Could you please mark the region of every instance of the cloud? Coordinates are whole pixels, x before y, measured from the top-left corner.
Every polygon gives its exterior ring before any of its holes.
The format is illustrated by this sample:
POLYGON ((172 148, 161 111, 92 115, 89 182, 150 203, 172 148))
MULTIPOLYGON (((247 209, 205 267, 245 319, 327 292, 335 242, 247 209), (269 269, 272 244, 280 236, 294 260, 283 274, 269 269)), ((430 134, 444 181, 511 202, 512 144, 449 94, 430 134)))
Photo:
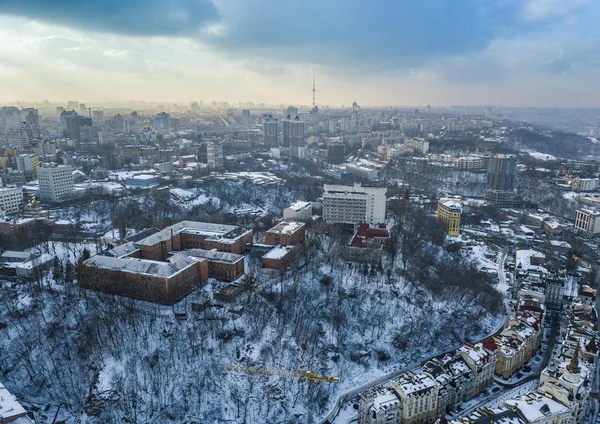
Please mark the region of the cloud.
POLYGON ((208 0, 64 0, 0 0, 0 14, 5 15, 24 17, 84 30, 143 36, 163 36, 190 35, 200 31, 209 23, 218 20, 218 11, 214 3, 208 0))
POLYGON ((525 20, 534 21, 546 20, 552 18, 566 17, 571 21, 573 18, 573 13, 580 10, 590 2, 587 0, 529 0, 522 11, 522 16, 525 20))

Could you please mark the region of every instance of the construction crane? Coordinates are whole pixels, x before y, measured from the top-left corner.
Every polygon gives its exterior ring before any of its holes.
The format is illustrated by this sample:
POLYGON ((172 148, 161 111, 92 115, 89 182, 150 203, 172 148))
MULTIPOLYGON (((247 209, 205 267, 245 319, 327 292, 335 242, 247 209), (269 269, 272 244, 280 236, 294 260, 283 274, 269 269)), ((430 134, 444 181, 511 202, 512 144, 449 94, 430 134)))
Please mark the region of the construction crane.
POLYGON ((302 379, 305 379, 310 381, 332 383, 339 383, 339 379, 332 376, 321 376, 309 371, 299 371, 291 370, 273 369, 262 367, 248 367, 237 365, 226 365, 224 368, 229 371, 244 373, 272 375, 302 379))

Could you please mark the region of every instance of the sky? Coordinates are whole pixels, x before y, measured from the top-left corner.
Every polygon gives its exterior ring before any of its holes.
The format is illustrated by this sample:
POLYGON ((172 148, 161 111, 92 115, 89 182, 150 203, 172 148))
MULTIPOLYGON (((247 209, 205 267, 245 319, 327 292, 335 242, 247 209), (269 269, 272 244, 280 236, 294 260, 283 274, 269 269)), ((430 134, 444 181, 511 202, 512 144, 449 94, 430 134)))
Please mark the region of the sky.
POLYGON ((585 107, 600 107, 600 0, 587 0, 161 0, 0 0, 0 105, 20 100, 82 101, 86 103, 134 100, 163 102, 216 101, 252 101, 256 103, 309 105, 312 100, 312 77, 316 75, 317 105, 347 106, 356 101, 362 105, 479 105, 585 107))

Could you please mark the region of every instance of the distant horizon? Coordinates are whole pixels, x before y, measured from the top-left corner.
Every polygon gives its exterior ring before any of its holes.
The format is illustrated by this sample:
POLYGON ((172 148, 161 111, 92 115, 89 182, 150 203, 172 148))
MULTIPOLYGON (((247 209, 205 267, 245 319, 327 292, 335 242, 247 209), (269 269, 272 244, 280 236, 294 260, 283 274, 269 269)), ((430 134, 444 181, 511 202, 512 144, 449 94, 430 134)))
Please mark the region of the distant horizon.
POLYGON ((429 0, 424 4, 405 0, 387 1, 375 8, 365 0, 284 2, 276 7, 264 0, 229 2, 224 0, 148 1, 140 8, 137 2, 111 2, 92 0, 74 5, 72 1, 5 0, 0 7, 0 103, 9 104, 19 99, 82 98, 94 103, 132 99, 157 99, 161 102, 187 102, 189 98, 253 99, 269 104, 312 103, 312 82, 316 74, 316 105, 349 105, 355 100, 366 107, 408 107, 412 104, 453 105, 499 105, 503 107, 600 108, 599 61, 600 29, 596 22, 600 12, 600 2, 585 0, 490 0, 483 3, 478 0, 429 0))

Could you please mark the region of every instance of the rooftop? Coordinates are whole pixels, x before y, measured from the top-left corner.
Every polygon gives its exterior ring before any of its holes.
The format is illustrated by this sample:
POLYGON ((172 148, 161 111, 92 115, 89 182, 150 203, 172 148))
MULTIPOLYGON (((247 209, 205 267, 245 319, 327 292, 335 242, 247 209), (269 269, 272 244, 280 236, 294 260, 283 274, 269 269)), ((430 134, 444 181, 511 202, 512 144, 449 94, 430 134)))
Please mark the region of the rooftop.
POLYGON ((312 202, 298 201, 288 207, 293 210, 295 211, 299 211, 312 205, 312 202))
POLYGON ((301 222, 291 221, 286 222, 282 222, 278 224, 274 227, 267 231, 270 233, 288 234, 292 234, 305 226, 305 224, 301 222))
POLYGON ((16 396, 9 392, 4 385, 0 382, 0 422, 12 422, 18 417, 26 414, 25 410, 19 403, 16 398, 16 396))
POLYGON ((169 258, 169 262, 164 262, 131 258, 117 258, 99 255, 94 256, 84 262, 87 266, 139 274, 143 274, 165 278, 169 278, 177 274, 183 270, 204 259, 193 258, 183 254, 178 254, 169 258))
POLYGON ((189 249, 182 252, 181 253, 189 256, 206 259, 212 262, 216 262, 235 263, 239 261, 244 259, 245 256, 226 252, 221 252, 216 250, 194 249, 189 249))
POLYGON ((292 252, 293 252, 293 246, 277 246, 265 254, 262 258, 265 259, 269 259, 280 260, 292 252))
POLYGON ((249 231, 238 226, 191 221, 182 221, 178 223, 165 228, 135 243, 139 246, 152 246, 160 242, 168 240, 174 235, 184 232, 186 233, 200 235, 211 241, 219 241, 229 243, 236 241, 237 239, 249 231))

